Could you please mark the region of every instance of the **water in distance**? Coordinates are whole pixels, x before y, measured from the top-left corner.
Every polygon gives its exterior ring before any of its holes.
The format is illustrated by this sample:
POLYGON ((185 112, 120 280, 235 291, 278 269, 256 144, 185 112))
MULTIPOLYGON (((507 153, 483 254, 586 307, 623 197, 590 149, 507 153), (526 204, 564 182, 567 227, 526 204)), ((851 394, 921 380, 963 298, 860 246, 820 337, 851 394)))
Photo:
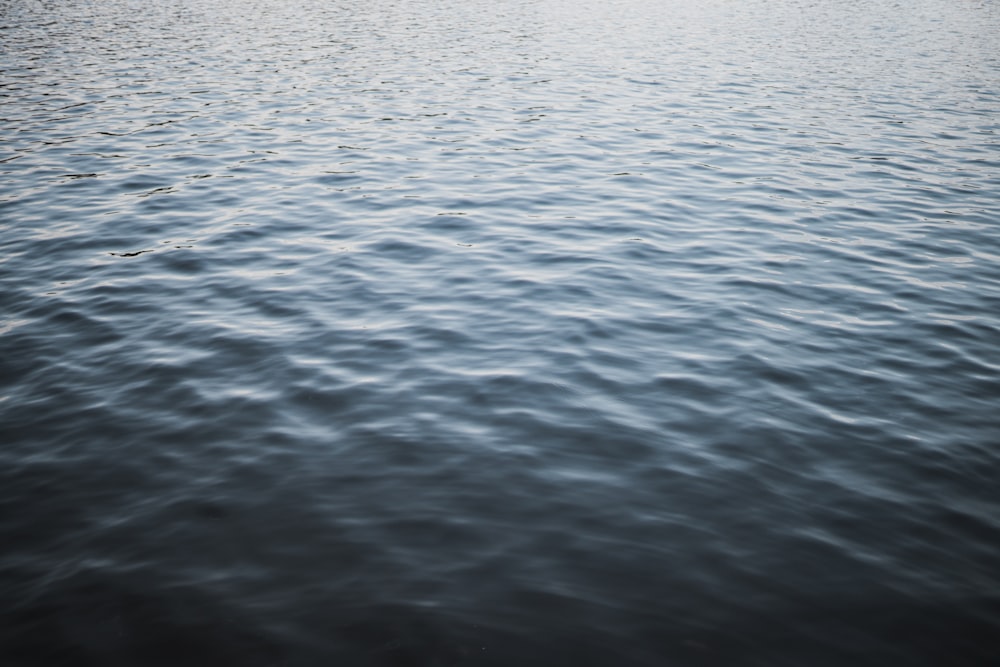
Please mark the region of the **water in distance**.
POLYGON ((1000 143, 1000 5, 989 1, 624 0, 170 1, 0 0, 0 662, 6 665, 231 665, 264 666, 609 665, 990 665, 1000 657, 1000 419, 1000 143))

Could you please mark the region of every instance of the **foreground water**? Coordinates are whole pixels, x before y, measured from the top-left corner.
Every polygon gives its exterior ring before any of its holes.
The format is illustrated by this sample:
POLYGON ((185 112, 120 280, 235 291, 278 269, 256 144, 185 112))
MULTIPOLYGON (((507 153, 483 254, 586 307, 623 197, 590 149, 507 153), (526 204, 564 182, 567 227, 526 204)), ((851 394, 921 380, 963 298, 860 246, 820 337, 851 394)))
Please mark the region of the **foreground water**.
POLYGON ((0 0, 0 383, 0 662, 6 665, 986 665, 1000 657, 1000 417, 1000 136, 1000 5, 973 1, 672 0, 169 1, 0 0))

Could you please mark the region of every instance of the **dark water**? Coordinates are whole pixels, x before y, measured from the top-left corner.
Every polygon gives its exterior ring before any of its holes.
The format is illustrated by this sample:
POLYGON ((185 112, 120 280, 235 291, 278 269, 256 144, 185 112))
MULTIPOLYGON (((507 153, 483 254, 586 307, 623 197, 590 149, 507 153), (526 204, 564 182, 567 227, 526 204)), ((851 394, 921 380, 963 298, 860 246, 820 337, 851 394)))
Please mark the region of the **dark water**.
POLYGON ((249 666, 638 665, 1000 665, 1000 6, 991 0, 698 0, 411 0, 154 0, 0 0, 0 665, 245 665, 249 666))

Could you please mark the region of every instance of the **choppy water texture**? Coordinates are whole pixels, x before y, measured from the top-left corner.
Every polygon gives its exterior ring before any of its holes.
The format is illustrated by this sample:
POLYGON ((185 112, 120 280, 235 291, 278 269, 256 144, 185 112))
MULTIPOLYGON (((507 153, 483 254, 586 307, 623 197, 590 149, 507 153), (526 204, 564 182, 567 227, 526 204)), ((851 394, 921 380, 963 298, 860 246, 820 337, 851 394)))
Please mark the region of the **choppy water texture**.
POLYGON ((0 661, 5 665, 441 666, 988 665, 1000 660, 1000 202, 1000 4, 989 1, 525 0, 155 0, 0 0, 0 300, 0 661))

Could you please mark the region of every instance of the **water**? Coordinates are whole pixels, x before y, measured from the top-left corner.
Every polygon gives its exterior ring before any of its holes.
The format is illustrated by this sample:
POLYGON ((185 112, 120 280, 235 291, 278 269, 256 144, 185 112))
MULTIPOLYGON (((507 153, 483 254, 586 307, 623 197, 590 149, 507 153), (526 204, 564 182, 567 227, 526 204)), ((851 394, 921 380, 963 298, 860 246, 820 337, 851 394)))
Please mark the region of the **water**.
POLYGON ((989 1, 542 0, 288 1, 0 0, 0 600, 0 662, 6 665, 396 665, 988 665, 1000 659, 1000 428, 995 397, 1000 396, 1000 5, 989 1))

